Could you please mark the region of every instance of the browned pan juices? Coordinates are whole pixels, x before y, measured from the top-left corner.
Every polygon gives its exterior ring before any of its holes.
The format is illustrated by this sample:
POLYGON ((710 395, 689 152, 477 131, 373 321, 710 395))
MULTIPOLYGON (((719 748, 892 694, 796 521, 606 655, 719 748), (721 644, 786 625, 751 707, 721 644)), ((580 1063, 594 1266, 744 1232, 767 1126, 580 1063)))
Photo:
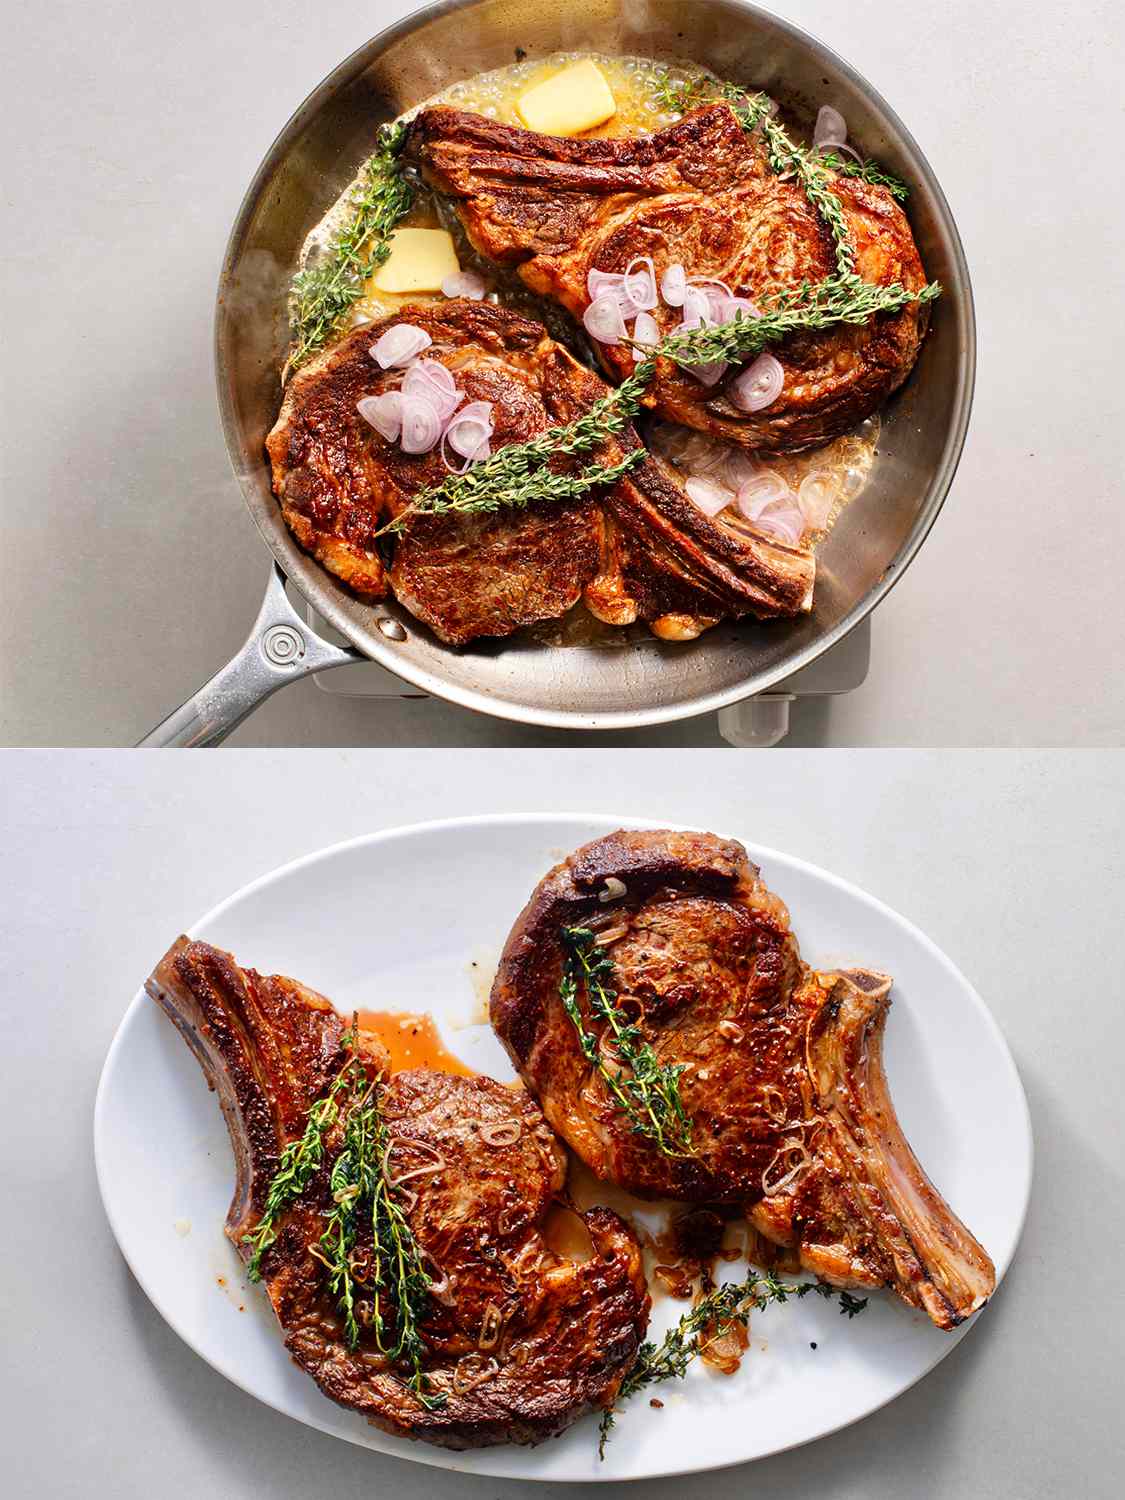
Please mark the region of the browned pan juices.
POLYGON ((463 1076, 475 1076, 475 1072, 445 1046, 432 1016, 428 1013, 389 1012, 362 1009, 357 1012, 360 1029, 376 1037, 386 1048, 390 1057, 390 1069, 392 1073, 414 1068, 430 1068, 443 1072, 463 1076))

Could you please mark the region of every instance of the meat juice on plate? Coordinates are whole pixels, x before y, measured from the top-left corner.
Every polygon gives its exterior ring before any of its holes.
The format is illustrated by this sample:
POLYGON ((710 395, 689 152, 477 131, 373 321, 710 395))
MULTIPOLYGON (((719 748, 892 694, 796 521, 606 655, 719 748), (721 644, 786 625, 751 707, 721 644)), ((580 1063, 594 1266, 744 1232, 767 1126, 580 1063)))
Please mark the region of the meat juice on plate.
MULTIPOLYGON (((500 123, 523 127, 515 102, 528 89, 568 65, 588 59, 596 63, 611 88, 617 108, 612 118, 577 138, 614 138, 649 134, 673 124, 681 115, 661 100, 657 87, 670 74, 675 89, 710 76, 707 70, 686 60, 670 65, 638 57, 567 51, 539 60, 524 59, 456 83, 404 113, 405 120, 438 103, 480 114, 500 123)), ((803 552, 815 553, 848 503, 863 490, 876 458, 881 419, 875 413, 851 432, 821 447, 797 454, 766 454, 756 463, 764 475, 775 474, 795 493, 806 479, 820 483, 824 497, 823 525, 808 528, 798 544, 803 552)), ((574 325, 564 312, 530 293, 513 270, 480 260, 471 246, 456 215, 420 184, 411 211, 402 221, 403 227, 446 228, 453 236, 462 268, 479 270, 494 289, 489 298, 538 319, 559 341, 574 345, 574 325)), ((580 603, 564 617, 524 628, 526 635, 552 647, 592 647, 630 649, 654 639, 645 626, 617 627, 598 622, 580 603)), ((726 459, 744 451, 673 423, 652 423, 647 438, 649 445, 684 478, 714 475, 726 459)), ((369 284, 353 310, 353 326, 385 318, 409 303, 443 302, 441 292, 390 293, 369 284)), ((301 264, 328 242, 347 211, 358 176, 306 239, 301 264)))

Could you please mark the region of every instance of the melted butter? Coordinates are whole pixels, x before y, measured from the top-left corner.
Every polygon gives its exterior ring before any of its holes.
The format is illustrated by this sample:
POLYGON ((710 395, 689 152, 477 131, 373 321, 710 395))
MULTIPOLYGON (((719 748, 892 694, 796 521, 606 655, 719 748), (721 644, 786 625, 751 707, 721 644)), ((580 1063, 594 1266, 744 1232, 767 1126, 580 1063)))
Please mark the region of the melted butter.
POLYGON ((386 1048, 390 1057, 390 1069, 392 1073, 412 1068, 427 1068, 463 1076, 475 1076, 474 1070, 462 1062, 444 1043, 430 1013, 418 1014, 359 1010, 358 1019, 360 1029, 375 1036, 386 1048))
MULTIPOLYGON (((608 121, 574 139, 610 138, 650 134, 679 119, 679 113, 664 108, 655 95, 666 65, 647 59, 576 51, 557 53, 543 60, 519 62, 458 82, 414 107, 399 118, 407 120, 426 108, 441 103, 524 129, 515 107, 517 98, 529 88, 569 64, 588 58, 602 70, 614 95, 617 111, 608 121)), ((439 204, 433 194, 421 188, 410 212, 401 222, 406 227, 448 228, 453 234, 463 268, 480 269, 490 283, 504 287, 503 300, 526 312, 535 305, 532 299, 520 294, 512 280, 477 259, 454 215, 439 204)), ((369 285, 355 306, 353 323, 384 318, 409 303, 433 303, 445 300, 437 293, 388 294, 369 285)), ((354 182, 308 238, 301 263, 314 248, 327 241, 347 206, 354 182)), ((677 66, 676 77, 684 80, 704 76, 707 70, 685 63, 677 66)))

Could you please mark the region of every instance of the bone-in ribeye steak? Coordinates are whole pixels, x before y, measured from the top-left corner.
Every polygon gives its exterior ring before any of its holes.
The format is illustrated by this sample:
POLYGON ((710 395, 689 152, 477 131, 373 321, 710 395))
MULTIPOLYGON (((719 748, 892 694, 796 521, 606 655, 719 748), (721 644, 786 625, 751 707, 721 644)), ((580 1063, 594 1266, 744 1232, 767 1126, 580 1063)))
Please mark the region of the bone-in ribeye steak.
POLYGON ((800 1264, 836 1286, 889 1286, 943 1328, 953 1328, 989 1298, 996 1280, 990 1258, 931 1185, 902 1134, 890 1098, 880 1052, 892 981, 864 970, 818 974, 802 963, 784 904, 766 889, 741 844, 708 835, 667 832, 620 832, 581 848, 543 878, 508 937, 492 992, 491 1022, 549 1121, 598 1175, 642 1195, 741 1205, 760 1234, 795 1253, 800 1264), (662 1064, 683 1064, 679 1091, 693 1126, 693 1156, 675 1160, 633 1130, 588 1062, 558 993, 563 961, 562 927, 593 927, 613 962, 615 988, 662 1064))
MULTIPOLYGON (((436 189, 451 198, 477 251, 493 260, 516 264, 525 283, 580 318, 589 304, 588 270, 624 272, 635 258, 651 256, 659 278, 670 264, 683 264, 689 277, 718 278, 734 293, 756 300, 836 273, 835 254, 830 235, 798 184, 771 173, 759 137, 745 133, 729 106, 720 103, 697 108, 675 124, 646 138, 568 139, 541 135, 442 106, 424 110, 412 124, 407 150, 436 189)), ((910 304, 899 313, 882 315, 863 326, 843 326, 791 337, 772 350, 786 371, 782 392, 770 406, 751 416, 738 411, 719 387, 709 388, 664 360, 646 400, 663 417, 753 449, 798 450, 841 435, 877 409, 905 380, 917 356, 927 317, 926 308, 910 304)), ((919 290, 926 276, 905 215, 886 190, 857 179, 831 174, 856 248, 855 271, 866 282, 919 290)), ((632 351, 625 344, 597 348, 615 384, 633 370, 632 351)), ((665 334, 679 322, 680 311, 661 306, 653 313, 665 334)))
MULTIPOLYGON (((314 1247, 333 1201, 327 1175, 336 1150, 330 1134, 321 1170, 284 1215, 278 1237, 262 1260, 262 1276, 291 1355, 327 1396, 388 1431, 452 1448, 538 1442, 568 1427, 584 1411, 610 1404, 645 1332, 649 1304, 637 1240, 616 1214, 600 1208, 583 1215, 594 1253, 585 1263, 560 1257, 542 1239, 543 1220, 565 1177, 565 1155, 535 1103, 520 1088, 421 1068, 391 1075, 381 1105, 391 1139, 387 1171, 397 1179, 438 1159, 443 1165, 411 1179, 410 1227, 443 1293, 430 1299, 421 1330, 429 1351, 424 1365, 432 1392, 446 1396, 444 1404, 427 1410, 407 1386, 408 1373, 391 1367, 362 1322, 358 1349, 349 1350, 314 1247)), ((252 1253, 241 1237, 258 1224, 283 1145, 301 1135, 308 1110, 328 1089, 349 1055, 342 1043, 347 1024, 327 1000, 292 980, 241 969, 227 952, 181 937, 158 966, 146 987, 185 1037, 220 1097, 236 1161, 236 1186, 225 1230, 244 1260, 252 1253)), ((386 1068, 386 1054, 379 1041, 359 1030, 358 1055, 371 1075, 386 1068)))
MULTIPOLYGON (((653 455, 614 489, 562 504, 549 501, 495 514, 414 518, 395 541, 388 569, 375 532, 402 511, 414 494, 449 477, 438 451, 411 456, 373 430, 356 411, 357 400, 398 386, 402 370, 381 371, 368 352, 382 332, 400 322, 423 328, 434 342, 425 355, 447 365, 467 400, 493 402, 494 450, 580 417, 608 388, 532 321, 490 304, 457 299, 438 305, 408 306, 384 322, 355 330, 294 377, 267 445, 284 518, 302 546, 362 596, 376 600, 391 592, 445 642, 460 645, 481 636, 504 636, 529 623, 559 617, 582 598, 597 618, 618 626, 645 619, 664 638, 687 639, 721 618, 788 616, 809 608, 815 569, 811 557, 773 541, 734 513, 710 520, 689 500, 674 473, 653 455)), ((638 441, 631 428, 585 460, 611 464, 638 441)))

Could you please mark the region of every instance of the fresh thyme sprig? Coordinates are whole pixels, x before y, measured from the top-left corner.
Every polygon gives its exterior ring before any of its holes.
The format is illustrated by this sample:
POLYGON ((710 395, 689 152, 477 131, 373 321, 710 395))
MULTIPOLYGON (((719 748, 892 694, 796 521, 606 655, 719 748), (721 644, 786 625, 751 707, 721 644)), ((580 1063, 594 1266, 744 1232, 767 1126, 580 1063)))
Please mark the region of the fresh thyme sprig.
POLYGON ((252 1281, 260 1280, 260 1256, 276 1238, 278 1217, 284 1208, 308 1188, 323 1160, 325 1135, 342 1121, 343 1135, 328 1178, 333 1205, 323 1215, 324 1229, 311 1253, 325 1268, 327 1289, 337 1303, 348 1349, 358 1348, 361 1325, 370 1326, 378 1349, 392 1362, 410 1365, 409 1384, 419 1402, 431 1410, 445 1403, 445 1394, 429 1392, 422 1364, 427 1349, 419 1328, 428 1304, 430 1280, 396 1187, 388 1179, 391 1137, 381 1111, 382 1077, 370 1078, 355 1054, 357 1035, 355 1025, 341 1040, 351 1053, 326 1095, 311 1107, 303 1136, 284 1150, 267 1198, 267 1210, 254 1233, 242 1237, 257 1247, 247 1273, 252 1281), (364 1242, 367 1221, 371 1231, 370 1252, 364 1242))
POLYGON ((791 1296, 800 1300, 811 1293, 830 1299, 839 1296, 841 1313, 853 1318, 867 1306, 867 1298, 860 1299, 821 1282, 782 1283, 771 1270, 752 1272, 744 1281, 721 1284, 699 1300, 658 1343, 644 1341, 616 1396, 615 1406, 603 1412, 599 1429, 599 1455, 604 1458, 606 1443, 616 1420, 616 1405, 649 1386, 670 1379, 680 1379, 707 1345, 737 1324, 746 1327, 753 1309, 763 1310, 772 1303, 785 1303, 791 1296))
POLYGON ((309 1111, 302 1135, 285 1146, 281 1152, 278 1168, 271 1180, 263 1213, 254 1230, 243 1235, 243 1242, 254 1246, 254 1253, 246 1269, 250 1282, 260 1282, 262 1256, 276 1240, 281 1213, 305 1191, 323 1161, 325 1135, 336 1123, 339 1113, 339 1096, 349 1084, 351 1067, 350 1062, 336 1077, 326 1095, 315 1103, 309 1111))
POLYGON ((617 992, 612 986, 613 964, 591 930, 583 928, 563 928, 564 963, 558 991, 564 1007, 577 1033, 583 1056, 596 1070, 635 1133, 651 1139, 663 1155, 682 1159, 695 1155, 692 1144, 692 1128, 680 1095, 679 1080, 685 1065, 660 1064, 638 1026, 629 1021, 617 1003, 617 992), (579 1004, 579 991, 583 988, 591 1016, 605 1024, 611 1037, 609 1049, 626 1072, 607 1064, 600 1039, 586 1030, 579 1004))
POLYGON ((360 296, 367 278, 389 257, 389 236, 411 207, 414 192, 402 172, 398 160, 407 132, 402 122, 381 127, 377 149, 365 166, 363 180, 357 187, 349 215, 318 263, 295 274, 291 290, 291 350, 282 377, 300 366, 335 333, 360 296))
POLYGON ((764 93, 747 97, 732 84, 717 85, 721 97, 727 100, 746 131, 758 130, 762 136, 770 169, 778 177, 792 176, 799 182, 810 202, 825 224, 833 241, 838 273, 843 278, 853 271, 856 251, 841 201, 832 190, 830 173, 813 158, 812 153, 792 142, 784 128, 773 117, 773 102, 764 93))
POLYGON ((333 1207, 326 1216, 326 1226, 320 1238, 318 1256, 328 1271, 328 1289, 336 1299, 343 1321, 347 1346, 354 1351, 359 1341, 355 1292, 357 1269, 354 1260, 361 1202, 372 1195, 375 1169, 372 1113, 366 1104, 375 1085, 367 1085, 365 1070, 353 1062, 353 1097, 345 1119, 343 1147, 333 1164, 330 1179, 333 1207))
POLYGON ((853 272, 774 293, 757 318, 740 313, 731 321, 713 326, 674 332, 663 339, 655 352, 683 367, 717 361, 737 361, 797 332, 814 331, 843 323, 862 324, 881 313, 897 312, 910 303, 926 304, 941 295, 940 283, 931 283, 913 293, 898 283, 883 286, 865 282, 853 272))
POLYGON ((613 484, 648 457, 643 446, 628 451, 615 465, 588 465, 569 472, 558 472, 549 466, 553 457, 588 454, 608 438, 620 433, 640 408, 642 395, 656 368, 651 360, 644 360, 629 378, 594 402, 585 414, 567 425, 554 427, 525 443, 505 446, 461 475, 421 491, 382 532, 399 532, 412 517, 421 515, 493 513, 502 509, 525 509, 529 503, 549 500, 560 502, 584 495, 594 488, 613 484))
POLYGON ((373 1122, 374 1155, 378 1164, 371 1199, 371 1221, 375 1260, 372 1278, 373 1300, 372 1326, 378 1348, 395 1361, 405 1360, 412 1368, 410 1383, 420 1403, 432 1409, 445 1404, 445 1394, 427 1392, 421 1363, 427 1349, 418 1329, 428 1302, 431 1281, 425 1269, 422 1256, 395 1188, 388 1183, 390 1136, 380 1108, 382 1085, 377 1079, 370 1106, 373 1122), (388 1340, 382 1309, 384 1291, 394 1314, 395 1340, 388 1340))
POLYGON ((817 156, 822 165, 840 175, 854 178, 885 188, 898 203, 904 203, 909 197, 909 187, 899 178, 882 167, 871 157, 859 162, 839 155, 835 150, 822 148, 817 156))

